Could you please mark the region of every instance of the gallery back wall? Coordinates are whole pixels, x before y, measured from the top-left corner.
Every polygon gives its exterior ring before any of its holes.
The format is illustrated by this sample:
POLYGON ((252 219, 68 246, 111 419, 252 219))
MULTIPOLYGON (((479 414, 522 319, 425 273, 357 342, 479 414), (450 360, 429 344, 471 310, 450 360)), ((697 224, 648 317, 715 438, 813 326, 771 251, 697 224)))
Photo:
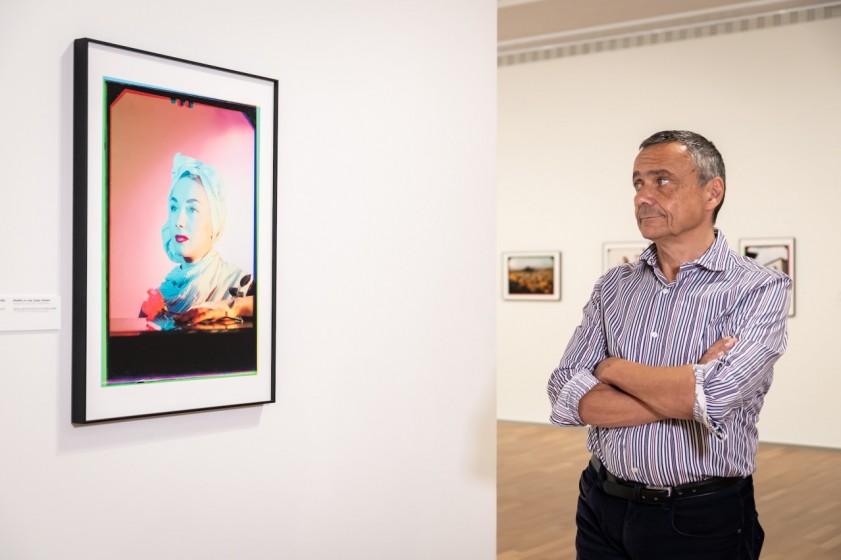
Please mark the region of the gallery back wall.
POLYGON ((581 317, 581 311, 602 268, 602 243, 639 240, 633 216, 630 170, 640 142, 654 131, 686 127, 708 136, 720 149, 727 165, 728 193, 718 224, 736 249, 740 238, 792 237, 796 239, 796 316, 789 320, 789 352, 780 360, 759 426, 762 441, 841 447, 841 411, 833 397, 841 388, 841 366, 829 355, 840 331, 836 319, 841 311, 840 262, 832 257, 841 229, 837 214, 841 204, 841 192, 835 179, 839 150, 841 71, 836 55, 841 49, 841 18, 817 21, 501 67, 499 73, 498 251, 553 250, 562 251, 562 299, 559 303, 498 301, 498 414, 501 419, 548 423, 549 411, 546 383, 581 317))

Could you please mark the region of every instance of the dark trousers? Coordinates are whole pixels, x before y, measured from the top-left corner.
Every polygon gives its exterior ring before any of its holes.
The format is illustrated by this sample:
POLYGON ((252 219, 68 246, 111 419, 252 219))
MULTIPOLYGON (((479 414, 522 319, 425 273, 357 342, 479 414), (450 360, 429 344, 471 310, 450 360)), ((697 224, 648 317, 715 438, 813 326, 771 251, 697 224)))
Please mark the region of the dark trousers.
POLYGON ((578 560, 736 560, 759 558, 764 538, 755 507, 752 477, 710 495, 672 499, 658 505, 639 503, 606 494, 603 489, 604 466, 599 473, 591 464, 581 475, 576 521, 577 525, 576 548, 578 560))

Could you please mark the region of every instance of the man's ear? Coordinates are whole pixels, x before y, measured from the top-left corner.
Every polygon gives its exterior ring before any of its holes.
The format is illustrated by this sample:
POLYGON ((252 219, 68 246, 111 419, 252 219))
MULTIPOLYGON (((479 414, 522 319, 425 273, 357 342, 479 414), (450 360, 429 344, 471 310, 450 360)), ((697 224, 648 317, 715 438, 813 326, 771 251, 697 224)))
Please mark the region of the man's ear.
POLYGON ((713 210, 720 204, 723 199, 725 191, 725 185, 721 177, 715 177, 708 182, 704 187, 706 194, 707 209, 713 210))

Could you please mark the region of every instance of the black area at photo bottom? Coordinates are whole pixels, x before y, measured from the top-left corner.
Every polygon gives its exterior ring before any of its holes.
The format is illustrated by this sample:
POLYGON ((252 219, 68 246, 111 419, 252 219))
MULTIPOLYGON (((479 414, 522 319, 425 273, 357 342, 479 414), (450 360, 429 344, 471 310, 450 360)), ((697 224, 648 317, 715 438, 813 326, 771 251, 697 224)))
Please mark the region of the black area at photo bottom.
POLYGON ((179 332, 147 332, 132 336, 108 336, 106 383, 144 382, 159 379, 169 379, 256 371, 257 361, 256 328, 246 328, 234 330, 179 332))

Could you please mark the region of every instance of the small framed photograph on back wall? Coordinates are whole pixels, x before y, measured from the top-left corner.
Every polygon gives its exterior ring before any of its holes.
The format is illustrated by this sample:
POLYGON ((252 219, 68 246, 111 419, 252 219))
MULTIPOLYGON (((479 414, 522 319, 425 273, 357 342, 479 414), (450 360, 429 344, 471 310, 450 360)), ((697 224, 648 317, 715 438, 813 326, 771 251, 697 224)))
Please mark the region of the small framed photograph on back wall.
POLYGON ((556 251, 529 251, 525 252, 509 252, 503 253, 503 300, 536 300, 559 301, 560 295, 561 253, 556 251))
POLYGON ((606 242, 603 246, 603 273, 616 266, 623 264, 632 263, 638 261, 641 254, 651 243, 647 241, 630 241, 628 242, 606 242))
POLYGON ((739 242, 739 253, 754 259, 762 265, 782 271, 792 279, 792 296, 788 316, 792 318, 795 314, 795 239, 791 237, 780 237, 778 238, 742 238, 739 242))

